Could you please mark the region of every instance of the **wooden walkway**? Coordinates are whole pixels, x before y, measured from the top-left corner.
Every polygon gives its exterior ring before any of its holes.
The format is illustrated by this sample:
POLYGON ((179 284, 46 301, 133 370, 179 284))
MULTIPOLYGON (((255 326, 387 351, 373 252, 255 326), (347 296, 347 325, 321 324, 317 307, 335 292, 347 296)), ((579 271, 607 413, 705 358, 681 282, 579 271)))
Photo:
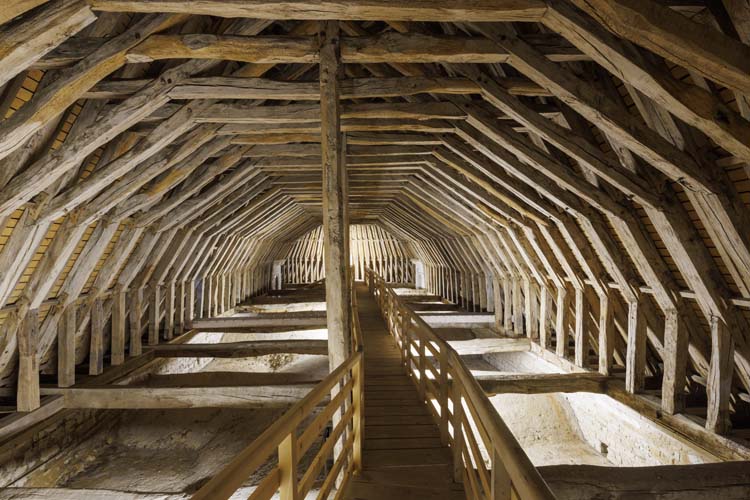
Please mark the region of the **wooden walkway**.
POLYGON ((448 447, 441 443, 439 430, 424 402, 420 401, 416 388, 405 372, 395 340, 388 333, 376 302, 362 283, 356 286, 360 320, 364 342, 365 368, 365 437, 363 454, 364 470, 362 475, 353 477, 344 498, 352 500, 411 500, 430 499, 465 500, 462 485, 452 482, 453 472, 452 455, 448 447))

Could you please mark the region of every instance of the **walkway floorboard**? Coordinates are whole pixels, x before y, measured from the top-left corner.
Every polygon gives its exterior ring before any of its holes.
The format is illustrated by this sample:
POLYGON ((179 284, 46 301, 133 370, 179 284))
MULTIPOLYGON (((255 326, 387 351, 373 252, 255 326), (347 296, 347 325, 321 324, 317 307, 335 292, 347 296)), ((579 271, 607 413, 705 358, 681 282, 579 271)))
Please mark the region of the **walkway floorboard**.
POLYGON ((345 496, 349 500, 402 500, 432 499, 461 500, 465 498, 462 486, 452 481, 452 455, 447 446, 441 443, 439 431, 426 406, 419 398, 416 388, 405 372, 395 340, 389 335, 376 303, 364 284, 358 284, 356 288, 360 319, 364 342, 365 370, 365 437, 363 455, 364 469, 362 474, 351 481, 345 496))

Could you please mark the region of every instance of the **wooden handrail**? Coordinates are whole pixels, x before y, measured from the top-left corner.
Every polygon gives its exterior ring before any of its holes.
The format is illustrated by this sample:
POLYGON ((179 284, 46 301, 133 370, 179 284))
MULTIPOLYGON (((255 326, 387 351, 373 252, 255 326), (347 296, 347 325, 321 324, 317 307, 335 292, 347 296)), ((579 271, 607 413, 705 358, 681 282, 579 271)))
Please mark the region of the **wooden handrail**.
POLYGON ((193 499, 221 500, 230 498, 255 471, 267 461, 274 451, 278 450, 278 466, 272 469, 261 481, 250 497, 253 500, 269 500, 277 491, 281 491, 281 498, 304 498, 329 456, 334 454, 334 465, 324 480, 318 498, 327 499, 340 473, 339 489, 335 498, 340 498, 351 474, 362 470, 362 450, 364 423, 364 366, 362 348, 362 337, 357 310, 356 295, 352 286, 352 341, 353 351, 349 358, 312 389, 304 398, 293 406, 193 495, 193 499), (299 460, 330 421, 334 421, 332 433, 317 453, 300 481, 296 478, 299 460), (303 431, 297 428, 308 419, 330 393, 331 398, 322 411, 312 418, 303 431), (339 451, 333 443, 340 440, 343 445, 339 451))
POLYGON ((379 304, 389 329, 401 347, 402 359, 423 397, 437 419, 444 439, 453 448, 457 479, 464 481, 467 499, 511 499, 513 491, 520 500, 553 500, 554 495, 458 354, 449 344, 437 336, 430 326, 409 307, 380 276, 368 269, 366 273, 366 282, 379 304), (477 444, 481 440, 490 455, 491 469, 488 474, 477 444), (452 436, 447 434, 449 420, 453 430, 452 436), (439 410, 434 409, 432 399, 436 400, 439 410), (440 378, 434 384, 429 376, 440 378), (438 358, 437 366, 430 358, 438 358))

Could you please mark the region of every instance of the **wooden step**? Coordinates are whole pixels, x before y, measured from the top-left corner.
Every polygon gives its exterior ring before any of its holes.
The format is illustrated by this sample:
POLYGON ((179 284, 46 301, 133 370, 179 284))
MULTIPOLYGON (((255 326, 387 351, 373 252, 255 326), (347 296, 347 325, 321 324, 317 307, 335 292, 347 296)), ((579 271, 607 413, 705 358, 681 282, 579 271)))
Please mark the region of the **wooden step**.
POLYGON ((435 420, 432 416, 428 415, 419 416, 415 415, 409 415, 405 416, 399 415, 381 415, 377 416, 369 416, 366 420, 366 428, 371 425, 406 425, 410 424, 417 425, 421 425, 434 424, 435 420))
POLYGON ((382 426, 366 425, 366 431, 365 435, 366 439, 387 438, 399 438, 422 437, 439 437, 440 435, 438 428, 434 423, 429 425, 414 425, 392 426, 382 426))
POLYGON ((405 407, 401 406, 378 406, 365 403, 365 417, 374 416, 392 416, 396 415, 403 416, 411 415, 420 416, 429 416, 430 414, 426 406, 422 405, 405 407))
POLYGON ((368 450, 387 450, 414 449, 431 449, 444 447, 444 445, 439 437, 427 437, 397 438, 369 439, 365 433, 366 438, 364 442, 365 453, 368 450))
POLYGON ((464 492, 459 491, 455 491, 443 489, 433 489, 390 485, 384 484, 364 482, 356 480, 351 482, 347 489, 345 498, 353 500, 465 500, 464 492))
POLYGON ((386 469, 372 470, 365 469, 356 479, 365 482, 426 488, 432 488, 451 489, 459 491, 463 491, 463 486, 459 483, 453 482, 453 470, 452 465, 430 465, 432 466, 410 467, 395 467, 386 469))
POLYGON ((364 466, 367 470, 394 467, 412 466, 416 467, 434 465, 448 465, 452 464, 452 456, 450 451, 446 448, 439 448, 435 449, 410 449, 368 450, 364 458, 364 466))

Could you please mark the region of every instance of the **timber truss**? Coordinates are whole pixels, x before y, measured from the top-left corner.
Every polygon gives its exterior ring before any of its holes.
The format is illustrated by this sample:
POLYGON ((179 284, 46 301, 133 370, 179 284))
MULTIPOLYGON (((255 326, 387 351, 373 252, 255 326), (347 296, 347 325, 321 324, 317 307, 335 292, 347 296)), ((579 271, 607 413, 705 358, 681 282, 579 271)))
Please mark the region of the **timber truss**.
POLYGON ((348 216, 352 223, 377 225, 398 240, 412 257, 425 263, 428 288, 454 300, 495 309, 499 328, 532 337, 544 350, 605 375, 624 372, 627 394, 657 390, 662 414, 680 414, 688 397, 703 399, 702 423, 712 432, 728 433, 731 415, 747 419, 750 382, 750 222, 748 210, 750 136, 750 15, 744 2, 681 0, 418 0, 292 0, 281 3, 256 0, 18 0, 0 10, 0 164, 0 301, 2 326, 0 372, 6 385, 18 384, 18 410, 33 410, 39 406, 39 372, 55 374, 60 388, 75 384, 75 365, 88 362, 90 374, 101 374, 107 361, 115 366, 142 352, 142 338, 152 346, 183 332, 195 317, 214 316, 269 285, 272 264, 319 224, 331 193, 320 165, 330 160, 332 118, 345 139, 333 141, 346 163, 348 216))

